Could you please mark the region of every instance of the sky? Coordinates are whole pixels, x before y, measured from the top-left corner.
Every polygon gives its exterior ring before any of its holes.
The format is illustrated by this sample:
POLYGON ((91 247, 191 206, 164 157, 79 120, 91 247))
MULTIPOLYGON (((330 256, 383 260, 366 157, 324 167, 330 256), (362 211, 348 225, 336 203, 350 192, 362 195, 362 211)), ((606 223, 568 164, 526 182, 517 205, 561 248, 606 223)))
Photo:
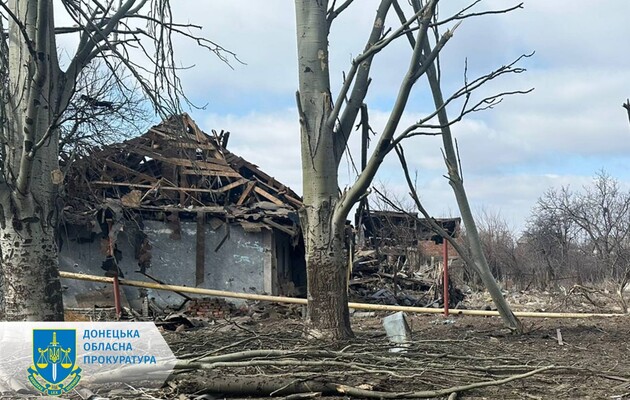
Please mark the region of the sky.
MULTIPOLYGON (((469 115, 453 128, 460 152, 464 181, 473 210, 500 215, 516 233, 524 228, 537 199, 548 189, 569 185, 576 189, 590 183, 597 171, 604 169, 626 188, 630 186, 630 123, 622 104, 630 95, 630 53, 626 47, 630 31, 630 1, 604 0, 596 2, 560 0, 525 0, 524 8, 507 14, 485 16, 463 21, 440 55, 443 91, 447 96, 462 85, 466 64, 468 79, 490 72, 525 53, 536 53, 518 64, 527 71, 492 81, 478 93, 478 97, 505 91, 534 89, 530 94, 509 97, 491 110, 469 115)), ((205 132, 224 129, 231 132, 228 149, 252 162, 300 194, 302 189, 299 149, 299 130, 295 99, 297 72, 294 4, 289 0, 178 0, 173 3, 176 20, 203 25, 203 35, 237 54, 242 63, 231 62, 232 69, 188 40, 177 40, 176 55, 182 66, 195 66, 181 72, 182 83, 192 102, 205 108, 187 110, 205 132)), ((436 217, 458 216, 455 199, 446 179, 439 138, 417 137, 403 143, 411 169, 417 174, 418 191, 426 208, 436 217)), ((331 83, 334 97, 352 60, 363 49, 379 2, 374 0, 357 0, 333 22, 330 38, 331 83)), ((370 123, 376 133, 382 131, 410 58, 409 44, 401 39, 375 57, 370 92, 366 100, 370 110, 370 123)), ((373 183, 404 199, 408 191, 395 154, 389 155, 373 183)), ((432 111, 431 96, 424 79, 415 87, 401 124, 401 129, 432 111)), ((349 157, 344 158, 339 169, 341 189, 357 178, 349 157)), ((446 17, 469 2, 444 0, 440 4, 440 16, 446 17)), ((474 7, 475 12, 518 4, 503 0, 486 0, 474 7)), ((349 143, 353 161, 359 162, 357 135, 349 143)), ((400 22, 392 11, 384 24, 396 30, 400 22)), ((450 107, 450 115, 456 115, 458 108, 450 107)))

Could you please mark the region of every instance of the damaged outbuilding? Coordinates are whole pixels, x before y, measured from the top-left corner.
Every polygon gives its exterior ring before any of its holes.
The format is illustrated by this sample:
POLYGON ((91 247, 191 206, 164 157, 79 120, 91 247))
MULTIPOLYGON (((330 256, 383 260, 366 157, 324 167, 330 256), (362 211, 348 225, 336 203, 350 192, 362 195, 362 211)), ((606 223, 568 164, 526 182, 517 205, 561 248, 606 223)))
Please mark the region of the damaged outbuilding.
MULTIPOLYGON (((205 134, 186 113, 170 118, 139 137, 96 149, 70 164, 65 177, 66 200, 60 226, 60 270, 97 275, 116 275, 135 280, 145 280, 203 288, 278 295, 299 295, 305 284, 304 247, 300 232, 297 211, 302 204, 298 195, 247 161, 226 150, 229 132, 205 134)), ((112 305, 112 287, 87 282, 64 280, 64 301, 67 307, 91 307, 95 305, 112 305)), ((136 309, 150 305, 177 308, 185 299, 176 293, 124 287, 126 303, 136 309)))

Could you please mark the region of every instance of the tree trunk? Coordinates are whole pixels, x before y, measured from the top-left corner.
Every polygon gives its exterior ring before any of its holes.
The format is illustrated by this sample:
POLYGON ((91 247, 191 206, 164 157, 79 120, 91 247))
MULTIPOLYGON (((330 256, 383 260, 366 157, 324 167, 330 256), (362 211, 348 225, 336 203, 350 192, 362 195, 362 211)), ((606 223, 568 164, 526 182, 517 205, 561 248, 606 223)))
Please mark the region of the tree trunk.
MULTIPOLYGON (((458 158, 454 146, 448 118, 444 104, 441 88, 438 80, 435 66, 431 65, 427 70, 427 76, 438 115, 438 119, 442 127, 442 136, 446 163, 448 171, 449 181, 455 195, 456 199, 467 234, 468 243, 475 263, 475 268, 498 310, 506 326, 516 333, 522 333, 522 326, 520 322, 512 312, 502 293, 500 288, 491 272, 483 251, 481 242, 458 167, 458 158)), ((425 55, 431 54, 431 47, 427 38, 423 44, 425 55)))
POLYGON ((48 321, 63 320, 63 307, 60 280, 58 270, 57 247, 52 226, 46 224, 44 218, 37 209, 36 203, 32 197, 6 196, 15 198, 7 203, 3 201, 3 210, 12 210, 10 217, 5 218, 5 223, 0 232, 0 245, 2 268, 2 279, 4 283, 4 319, 11 321, 27 320, 32 321, 48 321))
POLYGON ((350 325, 347 292, 347 250, 344 245, 345 221, 336 221, 335 212, 339 197, 337 174, 337 165, 334 160, 332 131, 324 124, 319 124, 330 111, 326 93, 312 94, 310 98, 303 96, 310 105, 310 118, 301 124, 304 207, 300 213, 300 217, 306 249, 307 283, 308 300, 307 315, 311 336, 338 339, 345 339, 353 336, 350 325))
POLYGON ((306 209, 307 221, 305 228, 308 300, 307 315, 310 328, 309 334, 318 337, 337 339, 345 339, 353 336, 350 326, 347 291, 346 287, 348 250, 344 247, 343 232, 343 227, 336 228, 331 222, 334 208, 334 204, 328 201, 324 201, 320 204, 306 209))
MULTIPOLYGON (((491 272, 485 257, 474 219, 469 205, 464 187, 460 177, 453 169, 449 167, 449 177, 460 211, 465 228, 466 226, 467 237, 473 258, 475 262, 475 268, 479 275, 484 285, 492 298, 494 303, 506 326, 516 333, 522 333, 522 326, 520 322, 512 312, 500 288, 491 272)), ((449 164, 455 160, 448 159, 449 164)))
POLYGON ((54 126, 54 115, 60 113, 59 88, 61 77, 57 59, 54 32, 53 3, 48 0, 25 1, 11 0, 8 5, 23 27, 9 18, 8 85, 4 88, 10 95, 5 110, 3 175, 0 180, 0 274, 2 278, 4 318, 8 320, 63 320, 63 306, 58 269, 58 253, 55 234, 57 218, 57 191, 59 182, 53 182, 52 173, 59 170, 58 153, 58 132, 54 126), (25 33, 30 40, 25 40, 25 33))
MULTIPOLYGON (((41 148, 34 161, 29 186, 29 191, 23 195, 9 183, 0 184, 0 254, 1 260, 0 273, 4 291, 4 318, 8 320, 23 320, 40 321, 63 320, 63 304, 58 269, 58 251, 56 239, 57 216, 56 201, 58 197, 57 186, 52 180, 51 172, 58 169, 57 135, 53 134, 48 145, 41 148)), ((48 119, 43 116, 38 123, 47 123, 48 119)))
POLYGON ((340 197, 337 177, 338 163, 335 157, 335 139, 333 131, 334 123, 330 117, 332 111, 328 59, 328 25, 326 19, 327 1, 295 0, 298 51, 299 89, 297 98, 300 118, 301 150, 303 179, 304 207, 299 213, 306 247, 307 281, 308 300, 307 317, 311 332, 314 336, 341 339, 352 337, 352 331, 350 327, 346 285, 347 277, 347 252, 344 247, 344 222, 334 215, 340 197))

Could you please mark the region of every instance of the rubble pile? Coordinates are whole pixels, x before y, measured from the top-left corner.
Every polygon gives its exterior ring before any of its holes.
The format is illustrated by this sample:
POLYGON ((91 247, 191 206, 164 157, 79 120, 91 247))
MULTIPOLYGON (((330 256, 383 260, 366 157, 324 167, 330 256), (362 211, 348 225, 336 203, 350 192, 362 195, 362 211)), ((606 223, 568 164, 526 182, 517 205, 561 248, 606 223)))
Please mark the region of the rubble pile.
MULTIPOLYGON (((417 266, 411 265, 410 258, 402 256, 392 257, 378 252, 374 249, 358 250, 354 255, 352 275, 349 284, 349 296, 351 301, 379 304, 426 307, 443 307, 443 302, 442 276, 443 272, 441 263, 417 266)), ((449 286, 449 306, 456 307, 464 298, 464 294, 450 281, 449 286)))

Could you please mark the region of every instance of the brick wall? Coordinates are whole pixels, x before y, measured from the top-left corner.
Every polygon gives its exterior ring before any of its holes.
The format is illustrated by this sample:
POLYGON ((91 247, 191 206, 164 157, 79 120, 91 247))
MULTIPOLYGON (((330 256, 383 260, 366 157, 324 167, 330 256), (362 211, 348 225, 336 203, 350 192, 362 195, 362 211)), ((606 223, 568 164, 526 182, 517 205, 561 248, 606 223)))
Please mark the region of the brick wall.
POLYGON ((188 302, 185 313, 194 318, 220 319, 229 315, 236 310, 234 306, 223 299, 219 298, 197 298, 199 299, 194 299, 188 302))
MULTIPOLYGON (((421 255, 427 258, 433 257, 437 260, 442 260, 443 254, 443 244, 437 244, 433 241, 429 240, 430 241, 421 241, 418 243, 421 253, 421 255)), ((449 259, 453 258, 458 257, 458 254, 450 243, 448 245, 448 251, 449 259)), ((455 239, 463 246, 463 240, 459 237, 455 239)))

